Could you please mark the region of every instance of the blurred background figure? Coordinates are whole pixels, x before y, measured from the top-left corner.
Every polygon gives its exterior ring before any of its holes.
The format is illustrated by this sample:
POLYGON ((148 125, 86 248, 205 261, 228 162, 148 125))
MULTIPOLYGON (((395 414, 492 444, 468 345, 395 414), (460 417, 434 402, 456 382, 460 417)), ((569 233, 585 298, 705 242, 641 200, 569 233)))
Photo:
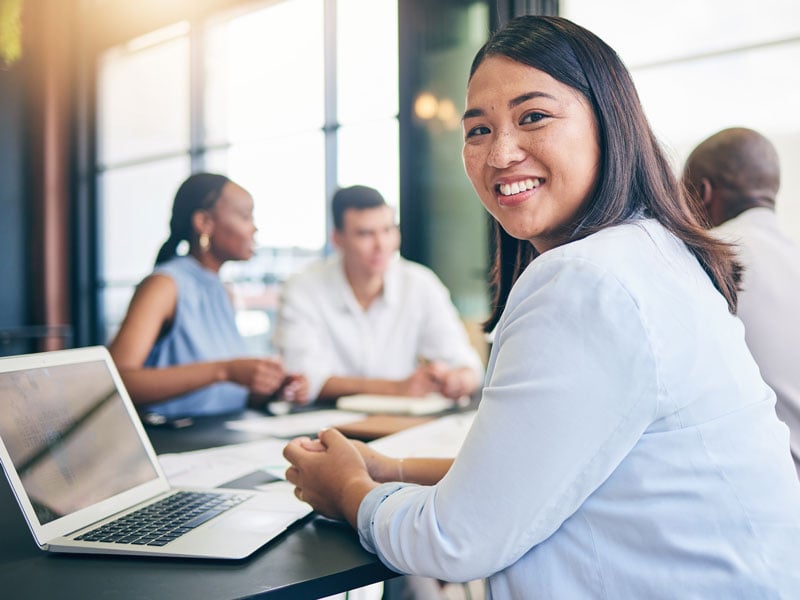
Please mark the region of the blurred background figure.
POLYGON ((397 256, 400 238, 392 209, 377 190, 363 185, 339 189, 332 199, 334 229, 333 240, 339 252, 288 280, 284 287, 274 342, 289 368, 307 374, 311 398, 331 399, 350 394, 365 393, 384 395, 420 396, 436 392, 454 398, 472 394, 482 382, 483 368, 479 355, 472 346, 447 289, 430 269, 397 256))
POLYGON ((231 297, 218 275, 221 266, 228 260, 244 261, 252 257, 254 244, 253 199, 247 191, 223 175, 197 172, 183 182, 175 196, 170 224, 170 234, 159 251, 154 271, 137 287, 119 331, 110 345, 110 350, 134 402, 147 412, 169 418, 225 413, 242 410, 248 405, 263 405, 269 398, 278 396, 302 403, 307 400, 307 386, 304 376, 286 374, 280 359, 246 356, 245 342, 236 327, 231 297), (188 254, 180 256, 177 249, 188 242, 188 254))
POLYGON ((684 168, 684 181, 702 214, 716 235, 736 245, 739 259, 744 268, 741 291, 739 295, 738 314, 745 325, 746 342, 756 361, 766 382, 775 390, 777 397, 776 413, 789 426, 791 433, 791 448, 796 467, 800 474, 800 370, 797 363, 797 346, 800 341, 800 320, 797 316, 797 306, 800 295, 800 247, 781 230, 775 211, 775 203, 780 184, 780 167, 777 153, 771 142, 757 131, 745 128, 728 128, 714 134, 699 144, 690 155, 684 168))

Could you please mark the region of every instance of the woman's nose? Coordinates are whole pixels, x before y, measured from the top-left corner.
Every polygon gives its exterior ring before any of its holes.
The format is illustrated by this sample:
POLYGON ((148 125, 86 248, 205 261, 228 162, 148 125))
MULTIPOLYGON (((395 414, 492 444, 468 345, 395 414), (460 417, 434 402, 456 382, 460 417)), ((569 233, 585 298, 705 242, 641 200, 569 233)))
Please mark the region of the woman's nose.
POLYGON ((512 132, 499 132, 495 137, 492 142, 487 159, 488 164, 495 168, 505 168, 524 159, 526 155, 524 149, 520 146, 518 136, 512 132))

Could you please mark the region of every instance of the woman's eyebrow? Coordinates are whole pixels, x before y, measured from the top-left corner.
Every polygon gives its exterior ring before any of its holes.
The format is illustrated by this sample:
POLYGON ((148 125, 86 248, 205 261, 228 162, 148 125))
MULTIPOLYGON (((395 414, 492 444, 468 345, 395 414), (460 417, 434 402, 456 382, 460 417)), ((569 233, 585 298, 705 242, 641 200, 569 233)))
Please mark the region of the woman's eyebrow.
POLYGON ((474 109, 469 109, 465 111, 462 117, 462 121, 463 121, 469 118, 479 117, 484 115, 484 110, 477 108, 472 108, 474 109))
MULTIPOLYGON (((548 93, 537 91, 525 93, 511 99, 508 103, 508 108, 513 108, 529 100, 536 98, 546 98, 552 100, 557 100, 555 97, 548 93)), ((483 116, 485 113, 483 109, 477 108, 473 108, 465 111, 462 117, 462 121, 471 118, 483 116)))
POLYGON ((553 100, 556 100, 556 98, 550 94, 543 92, 538 91, 528 92, 529 93, 522 94, 510 100, 507 107, 511 108, 515 107, 529 100, 536 98, 545 98, 553 100))

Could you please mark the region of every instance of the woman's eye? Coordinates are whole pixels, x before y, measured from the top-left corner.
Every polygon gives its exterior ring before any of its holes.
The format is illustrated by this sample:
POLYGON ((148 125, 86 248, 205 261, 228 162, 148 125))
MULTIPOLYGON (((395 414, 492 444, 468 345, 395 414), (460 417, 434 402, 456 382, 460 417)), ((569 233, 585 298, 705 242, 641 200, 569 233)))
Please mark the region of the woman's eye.
POLYGON ((469 138, 474 137, 480 135, 485 135, 489 133, 489 129, 484 126, 478 126, 471 129, 467 130, 465 138, 469 138))
POLYGON ((532 112, 523 116, 519 124, 525 124, 536 123, 546 118, 547 115, 537 112, 532 112))

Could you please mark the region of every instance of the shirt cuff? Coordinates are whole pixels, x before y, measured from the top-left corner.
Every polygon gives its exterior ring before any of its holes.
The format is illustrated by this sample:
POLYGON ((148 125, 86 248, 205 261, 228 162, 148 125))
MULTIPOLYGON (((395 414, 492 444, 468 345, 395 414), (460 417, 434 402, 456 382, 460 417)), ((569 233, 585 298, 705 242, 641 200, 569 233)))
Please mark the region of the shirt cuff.
POLYGON ((373 529, 375 514, 384 501, 391 495, 404 487, 407 487, 412 484, 404 484, 396 482, 390 482, 381 485, 373 489, 365 496, 360 505, 358 511, 357 520, 359 539, 363 547, 368 551, 374 554, 378 554, 374 540, 373 529))

